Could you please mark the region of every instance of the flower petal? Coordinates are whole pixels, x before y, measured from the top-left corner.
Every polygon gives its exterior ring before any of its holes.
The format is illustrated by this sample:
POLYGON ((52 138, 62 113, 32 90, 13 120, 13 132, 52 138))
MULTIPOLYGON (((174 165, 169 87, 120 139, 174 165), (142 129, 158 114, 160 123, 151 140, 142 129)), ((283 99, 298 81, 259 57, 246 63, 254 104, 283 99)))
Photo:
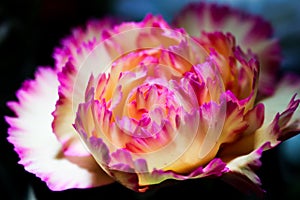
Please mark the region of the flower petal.
POLYGON ((284 77, 277 88, 274 96, 268 98, 262 101, 246 115, 246 117, 251 126, 249 126, 241 136, 239 140, 234 143, 229 144, 223 147, 222 152, 219 152, 219 156, 224 160, 229 161, 234 157, 247 154, 256 149, 260 148, 268 142, 271 143, 265 147, 272 148, 276 146, 283 141, 300 132, 299 120, 300 120, 299 106, 300 99, 295 99, 295 93, 299 92, 299 88, 300 78, 294 75, 289 74, 284 77), (293 98, 290 101, 288 98, 289 96, 293 98))
POLYGON ((111 152, 105 143, 101 138, 97 138, 93 136, 89 136, 81 126, 77 123, 75 126, 81 135, 85 143, 91 151, 100 166, 112 177, 126 187, 135 191, 139 191, 140 188, 139 187, 137 172, 135 170, 135 165, 134 167, 135 162, 133 161, 131 156, 126 150, 120 149, 114 152, 111 152))
POLYGON ((102 36, 101 34, 104 29, 112 28, 113 26, 116 22, 116 20, 111 18, 105 18, 101 20, 89 20, 84 30, 82 27, 74 28, 72 32, 71 36, 65 38, 61 41, 62 47, 59 47, 55 48, 53 56, 55 60, 55 66, 57 70, 61 71, 61 70, 69 60, 71 56, 78 64, 78 60, 82 57, 78 57, 78 53, 79 55, 82 48, 82 46, 88 46, 95 42, 100 40, 102 36))
MULTIPOLYGON (((99 66, 94 62, 88 62, 94 59, 97 61, 102 58, 103 65, 109 61, 110 57, 105 45, 99 45, 98 51, 92 51, 104 38, 103 33, 106 28, 111 28, 115 22, 110 19, 105 19, 102 21, 90 21, 87 25, 86 29, 84 30, 80 28, 74 29, 72 35, 62 41, 63 47, 55 49, 54 57, 56 61, 56 67, 60 72, 58 76, 58 79, 60 83, 59 88, 59 99, 56 104, 56 110, 53 112, 54 120, 52 125, 55 133, 60 142, 64 145, 64 149, 65 153, 71 156, 82 155, 87 155, 89 154, 83 146, 78 135, 72 125, 75 119, 76 111, 79 102, 84 101, 84 93, 90 74, 95 71, 95 65, 99 66), (89 56, 92 58, 87 61, 85 59, 89 56), (85 68, 81 70, 81 68, 84 63, 85 68)), ((99 72, 103 72, 104 69, 97 68, 99 72)))
POLYGON ((228 167, 232 173, 224 177, 227 181, 237 185, 240 189, 251 188, 260 195, 263 191, 258 187, 260 184, 259 178, 255 175, 254 170, 261 165, 259 160, 263 151, 273 148, 288 138, 300 132, 299 119, 300 116, 298 107, 300 99, 295 99, 295 94, 299 92, 299 88, 300 78, 294 75, 288 74, 282 79, 275 92, 274 96, 265 99, 260 102, 264 104, 265 110, 265 118, 263 124, 261 123, 263 118, 260 114, 259 114, 263 106, 256 106, 256 108, 251 111, 251 115, 248 116, 250 122, 253 121, 253 116, 256 115, 260 122, 246 130, 243 136, 239 141, 224 147, 222 152, 219 155, 222 159, 228 162, 227 168, 228 167), (255 131, 261 124, 263 125, 255 131), (290 96, 293 99, 286 98, 290 96), (233 160, 232 157, 236 157, 233 160))
POLYGON ((262 127, 256 131, 256 142, 255 146, 258 147, 267 141, 270 141, 272 147, 277 145, 282 141, 287 139, 293 135, 300 133, 300 111, 299 107, 300 99, 296 99, 296 94, 300 94, 300 88, 299 90, 300 81, 300 77, 292 74, 286 74, 282 79, 276 89, 274 96, 268 98, 261 101, 265 106, 265 119, 264 123, 262 127), (286 97, 292 98, 290 99, 286 97))
MULTIPOLYGON (((220 84, 218 84, 219 87, 214 86, 214 88, 222 88, 223 83, 225 90, 229 90, 233 92, 239 99, 243 99, 248 97, 252 94, 252 100, 247 107, 252 107, 256 97, 256 93, 258 86, 259 65, 256 57, 252 52, 245 53, 235 44, 235 40, 234 36, 229 33, 225 34, 221 32, 215 32, 211 33, 202 33, 201 37, 195 38, 206 50, 210 54, 207 58, 207 64, 210 64, 212 66, 204 66, 204 71, 201 67, 195 68, 198 75, 200 77, 206 74, 211 68, 210 76, 203 77, 204 81, 209 78, 216 79, 211 77, 220 76, 219 80, 220 84), (200 72, 197 72, 200 68, 200 72)), ((204 64, 198 64, 200 66, 204 64)), ((218 94, 219 92, 215 92, 218 94)), ((214 100, 216 99, 212 98, 214 100)))
POLYGON ((229 162, 226 167, 228 167, 230 171, 222 176, 222 180, 223 180, 228 183, 247 194, 251 193, 252 192, 256 193, 258 197, 262 197, 264 191, 260 188, 261 182, 259 178, 253 171, 261 166, 261 161, 259 160, 261 156, 264 149, 265 148, 269 145, 269 143, 265 143, 261 148, 259 148, 251 153, 243 156, 238 157, 229 162))
POLYGON ((254 140, 254 132, 262 126, 264 119, 264 108, 263 104, 257 104, 253 109, 249 111, 244 115, 244 119, 247 123, 247 127, 244 131, 240 133, 238 139, 235 141, 230 143, 224 144, 218 153, 218 157, 222 159, 223 161, 228 162, 234 158, 243 155, 250 153, 253 150, 254 146, 253 142, 254 140))
POLYGON ((241 47, 245 53, 249 49, 257 55, 261 64, 261 77, 265 77, 259 81, 259 92, 263 95, 271 95, 274 91, 274 84, 281 59, 281 54, 279 45, 277 40, 271 38, 273 32, 270 23, 258 16, 247 14, 239 10, 225 6, 214 4, 205 3, 201 2, 202 3, 193 3, 189 5, 180 12, 174 22, 174 26, 184 28, 190 35, 199 37, 204 32, 214 32, 218 31, 231 33, 236 37, 237 45, 241 47))
MULTIPOLYGON (((143 173, 139 174, 139 182, 141 186, 144 185, 148 185, 157 184, 169 179, 178 180, 185 180, 190 179, 201 178, 211 176, 220 176, 224 173, 228 171, 228 168, 226 168, 226 164, 221 160, 217 158, 212 160, 204 167, 201 166, 195 169, 189 173, 184 174, 177 173, 173 171, 169 170, 154 169, 151 173, 143 173)), ((155 185, 153 186, 149 186, 151 187, 155 187, 155 185)))
POLYGON ((85 155, 89 155, 89 153, 86 149, 82 144, 78 135, 72 126, 74 119, 72 97, 73 86, 72 82, 73 82, 76 76, 77 71, 73 65, 69 62, 64 66, 62 72, 58 73, 58 78, 60 82, 59 90, 58 95, 59 93, 59 99, 56 103, 56 110, 51 114, 55 117, 52 123, 52 127, 57 138, 63 146, 64 154, 72 156, 80 155, 84 156, 85 155))
POLYGON ((98 186, 107 184, 113 182, 99 167, 91 156, 77 157, 76 156, 70 157, 63 154, 62 146, 57 140, 52 130, 51 124, 53 119, 51 113, 55 107, 55 103, 58 98, 58 84, 57 75, 55 71, 49 68, 40 68, 36 74, 36 80, 25 82, 22 88, 18 91, 17 95, 19 102, 9 102, 8 105, 15 113, 17 117, 6 117, 6 120, 10 126, 8 139, 14 146, 20 158, 19 163, 23 165, 27 171, 35 174, 47 183, 48 187, 53 190, 62 190, 72 188, 85 188, 98 186))
MULTIPOLYGON (((190 135, 182 133, 191 133, 187 127, 192 127, 191 124, 194 126, 199 123, 198 127, 190 130, 192 131, 196 131, 193 141, 187 146, 184 148, 186 149, 182 155, 174 162, 163 170, 172 170, 178 172, 185 173, 189 172, 193 170, 199 166, 204 166, 216 157, 221 145, 235 141, 239 137, 239 133, 247 128, 247 123, 244 118, 244 108, 239 108, 239 105, 235 102, 226 99, 224 94, 221 99, 220 105, 214 102, 210 102, 202 105, 199 110, 200 115, 198 121, 194 122, 192 118, 188 118, 187 122, 188 126, 181 130, 180 134, 185 135, 185 137, 190 137, 190 135)), ((182 145, 175 143, 178 141, 174 140, 174 144, 178 146, 182 145)), ((185 139, 183 135, 182 138, 185 139)))

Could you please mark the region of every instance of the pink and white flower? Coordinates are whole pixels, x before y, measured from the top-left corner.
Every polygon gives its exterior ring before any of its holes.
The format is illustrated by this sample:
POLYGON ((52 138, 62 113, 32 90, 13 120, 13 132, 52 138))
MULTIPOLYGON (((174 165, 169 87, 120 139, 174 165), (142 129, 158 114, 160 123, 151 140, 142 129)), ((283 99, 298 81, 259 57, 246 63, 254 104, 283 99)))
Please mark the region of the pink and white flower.
POLYGON ((259 17, 246 14, 240 11, 223 6, 200 3, 189 6, 182 11, 171 26, 159 16, 148 15, 140 22, 126 22, 119 24, 110 19, 88 22, 85 29, 80 28, 74 29, 71 36, 63 40, 61 47, 55 49, 54 56, 56 63, 54 69, 50 67, 39 67, 34 80, 26 81, 17 94, 19 102, 9 102, 8 106, 15 112, 16 117, 5 117, 10 126, 8 140, 13 144, 26 170, 37 175, 53 190, 63 190, 71 188, 86 188, 104 185, 117 181, 130 189, 142 192, 168 179, 181 180, 218 176, 231 183, 243 183, 260 190, 260 181, 254 170, 262 164, 259 160, 263 151, 271 149, 300 131, 300 116, 297 110, 300 100, 297 96, 300 80, 296 75, 289 74, 282 77, 278 84, 274 84, 281 58, 277 41, 271 37, 271 25, 259 17))

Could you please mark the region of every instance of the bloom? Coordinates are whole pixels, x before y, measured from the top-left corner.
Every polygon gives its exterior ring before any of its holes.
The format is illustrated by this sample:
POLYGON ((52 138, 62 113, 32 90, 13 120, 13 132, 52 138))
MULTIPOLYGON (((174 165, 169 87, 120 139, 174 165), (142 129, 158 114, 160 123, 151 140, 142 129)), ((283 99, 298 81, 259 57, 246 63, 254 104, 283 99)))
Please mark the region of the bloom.
POLYGON ((255 186, 261 183, 254 170, 261 165, 259 159, 263 151, 275 147, 282 141, 299 132, 299 114, 297 110, 300 99, 296 98, 300 78, 294 75, 286 75, 275 85, 280 59, 280 51, 277 41, 271 38, 272 31, 269 23, 259 17, 249 15, 225 6, 199 3, 187 7, 180 13, 171 26, 159 16, 148 15, 140 22, 126 22, 119 24, 110 19, 99 21, 90 21, 85 29, 78 28, 72 31, 72 35, 62 41, 62 46, 54 50, 55 68, 39 68, 35 80, 27 81, 17 93, 19 102, 8 102, 9 107, 16 112, 17 117, 5 117, 10 126, 8 140, 13 144, 26 170, 35 174, 47 183, 51 190, 62 190, 70 188, 84 188, 100 186, 116 181, 135 191, 143 191, 168 179, 182 180, 214 176, 222 176, 226 180, 235 183, 244 178, 244 183, 255 186))

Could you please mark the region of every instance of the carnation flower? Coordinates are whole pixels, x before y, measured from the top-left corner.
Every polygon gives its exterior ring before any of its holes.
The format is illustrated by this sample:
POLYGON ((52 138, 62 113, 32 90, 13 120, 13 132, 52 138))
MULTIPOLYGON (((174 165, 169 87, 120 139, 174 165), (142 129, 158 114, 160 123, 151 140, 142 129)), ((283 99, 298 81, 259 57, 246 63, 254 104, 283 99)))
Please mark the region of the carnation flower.
POLYGON ((281 59, 280 50, 277 40, 272 38, 272 29, 269 23, 258 16, 253 16, 228 7, 213 4, 199 3, 185 7, 170 26, 161 16, 148 15, 140 22, 124 22, 118 25, 112 18, 88 22, 85 28, 75 28, 71 35, 63 40, 61 46, 54 50, 55 67, 40 67, 36 73, 35 79, 26 81, 17 93, 18 102, 9 102, 8 106, 15 112, 16 116, 5 118, 10 126, 8 139, 14 146, 25 169, 39 177, 53 190, 63 190, 71 188, 85 188, 101 186, 117 181, 132 190, 142 192, 162 184, 167 180, 182 180, 209 177, 220 177, 224 180, 243 189, 249 186, 259 191, 261 182, 255 171, 261 165, 260 158, 263 151, 273 148, 285 140, 299 132, 298 94, 300 79, 295 75, 287 74, 277 79, 281 59))

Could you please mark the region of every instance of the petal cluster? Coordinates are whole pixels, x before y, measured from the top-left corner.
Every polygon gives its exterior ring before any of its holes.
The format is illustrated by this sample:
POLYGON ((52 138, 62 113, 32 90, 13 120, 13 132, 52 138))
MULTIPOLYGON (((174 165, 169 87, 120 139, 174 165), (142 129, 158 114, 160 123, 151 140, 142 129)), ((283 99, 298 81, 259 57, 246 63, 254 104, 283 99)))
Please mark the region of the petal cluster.
POLYGON ((251 187, 260 191, 260 181, 254 170, 262 164, 259 160, 263 151, 271 149, 300 131, 298 106, 300 101, 297 96, 300 80, 297 76, 288 74, 281 78, 279 84, 274 84, 280 62, 280 53, 277 41, 271 37, 272 32, 270 24, 262 19, 225 6, 203 3, 197 3, 184 8, 171 26, 160 16, 147 15, 141 22, 124 22, 118 25, 114 20, 90 21, 84 29, 80 28, 74 29, 70 37, 62 40, 62 45, 54 50, 55 68, 40 68, 36 74, 35 80, 25 82, 17 94, 19 102, 8 102, 9 107, 16 113, 16 117, 7 117, 6 121, 10 124, 8 140, 13 144, 26 170, 35 174, 47 183, 52 190, 62 190, 72 188, 84 188, 100 186, 116 181, 133 190, 142 192, 168 179, 181 180, 199 178, 210 176, 222 176, 224 180, 242 187, 251 187))

